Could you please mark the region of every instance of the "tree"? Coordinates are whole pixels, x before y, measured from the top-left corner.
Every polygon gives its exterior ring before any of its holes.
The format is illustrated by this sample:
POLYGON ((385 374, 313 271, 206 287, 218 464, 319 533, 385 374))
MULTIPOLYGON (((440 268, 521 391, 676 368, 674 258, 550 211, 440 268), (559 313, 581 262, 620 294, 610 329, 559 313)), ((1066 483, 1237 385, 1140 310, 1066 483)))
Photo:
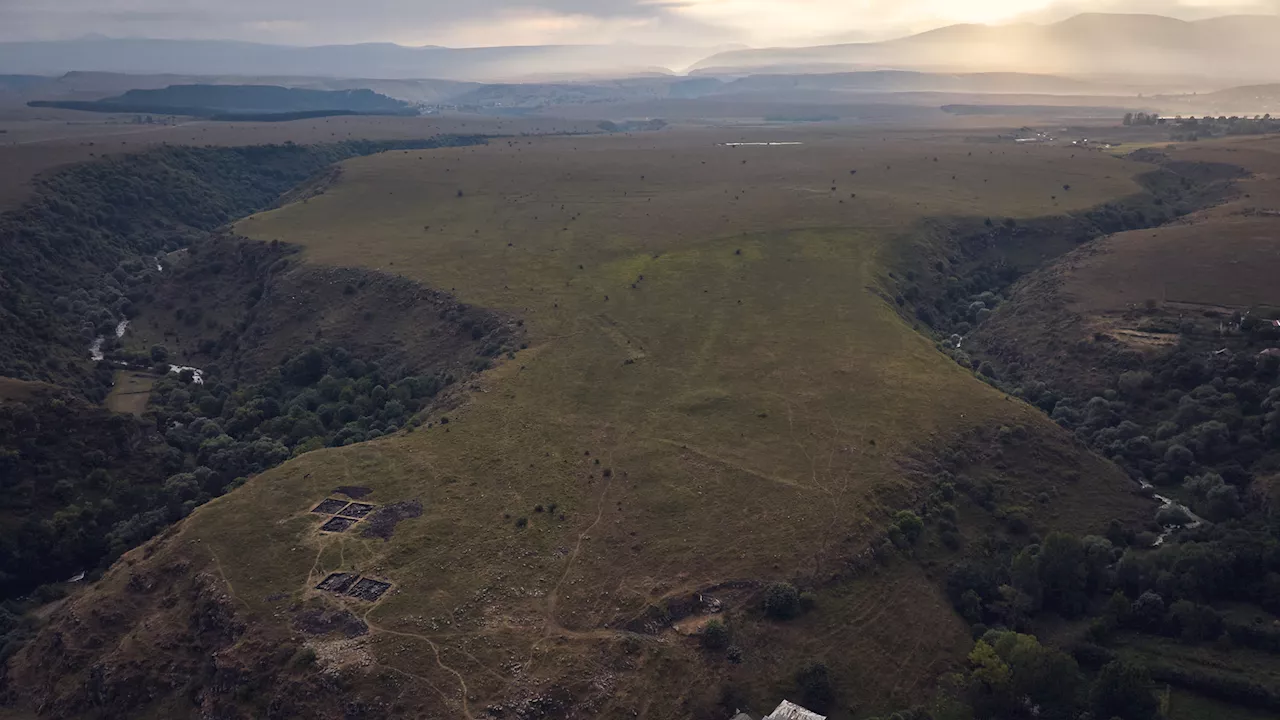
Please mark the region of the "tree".
POLYGON ((895 514, 894 519, 894 524, 903 534, 910 544, 915 544, 924 530, 924 523, 915 513, 909 510, 902 510, 895 514))
POLYGON ((1150 690, 1151 680, 1145 668, 1123 660, 1115 660, 1102 667, 1090 695, 1090 703, 1093 707, 1096 717, 1103 718, 1119 717, 1125 720, 1155 720, 1158 712, 1158 702, 1150 690))
POLYGON ((1132 605, 1131 616, 1134 622, 1140 626, 1150 629, 1158 628, 1163 620, 1165 609, 1165 603, 1161 595, 1152 591, 1146 591, 1132 605))
POLYGON ((1220 634, 1222 627, 1222 617, 1210 607, 1194 603, 1187 600, 1179 600, 1170 607, 1170 614, 1172 621, 1183 640, 1192 643, 1214 638, 1220 634))
POLYGON ((825 663, 816 662, 802 668, 796 675, 797 689, 804 705, 810 709, 824 712, 835 697, 831 682, 829 669, 825 663))
POLYGON ((968 657, 970 668, 967 680, 967 696, 978 717, 999 717, 1008 713, 1015 703, 1012 690, 1012 672, 1008 665, 985 640, 980 640, 971 651, 968 657))
POLYGON ((1088 572, 1083 544, 1079 539, 1065 533, 1055 532, 1046 537, 1037 556, 1037 569, 1043 589, 1045 607, 1057 610, 1069 616, 1075 616, 1082 612, 1087 602, 1086 590, 1088 577, 1088 572))
POLYGON ((155 363, 162 363, 167 362, 169 354, 167 348, 163 345, 157 344, 150 347, 150 358, 155 363))
POLYGON ((1008 631, 991 631, 983 638, 1009 669, 1009 688, 1013 699, 1026 698, 1042 708, 1041 717, 1074 717, 1083 680, 1076 661, 1064 652, 1043 646, 1034 636, 1008 631))

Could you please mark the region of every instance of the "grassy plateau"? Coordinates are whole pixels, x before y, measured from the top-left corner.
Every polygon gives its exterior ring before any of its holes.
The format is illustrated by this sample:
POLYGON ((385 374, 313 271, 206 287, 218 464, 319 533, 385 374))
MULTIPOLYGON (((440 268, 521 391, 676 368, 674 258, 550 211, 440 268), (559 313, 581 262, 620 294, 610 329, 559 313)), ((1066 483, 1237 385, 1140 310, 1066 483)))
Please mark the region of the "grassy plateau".
MULTIPOLYGON (((1139 191, 1132 178, 1150 166, 1080 149, 980 141, 955 132, 809 129, 681 129, 631 136, 504 138, 479 147, 392 153, 347 162, 325 193, 242 221, 235 230, 252 238, 298 244, 306 262, 390 271, 524 320, 530 346, 487 371, 417 430, 358 446, 307 453, 199 509, 162 543, 224 580, 237 605, 267 632, 287 632, 291 603, 347 604, 371 629, 363 638, 310 640, 322 667, 381 668, 400 688, 390 694, 415 717, 478 717, 487 706, 563 691, 590 717, 683 717, 730 682, 759 710, 777 703, 797 669, 816 660, 827 663, 841 703, 858 715, 910 704, 971 647, 967 628, 922 565, 904 562, 851 578, 840 575, 899 510, 927 489, 906 470, 917 454, 948 445, 971 429, 1019 424, 1049 438, 1061 434, 1043 415, 993 389, 953 362, 900 316, 886 289, 893 262, 922 219, 935 216, 1026 217, 1070 213, 1139 191), (424 514, 401 523, 390 540, 320 533, 311 508, 342 484, 372 487, 371 503, 420 500, 424 514), (721 597, 742 664, 708 656, 679 632, 639 633, 628 630, 668 601, 702 591, 721 597), (758 611, 761 583, 790 580, 813 589, 814 610, 786 624, 765 620, 758 611), (333 571, 355 571, 395 583, 376 605, 338 599, 312 588, 333 571), (730 147, 720 143, 781 141, 803 144, 730 147)), ((1096 530, 1119 507, 1142 507, 1118 472, 1080 452, 1080 494, 1098 501, 1049 509, 1045 524, 1096 530)), ((119 652, 141 652, 155 630, 139 624, 119 652)), ((102 581, 104 589, 124 584, 139 549, 102 581)))

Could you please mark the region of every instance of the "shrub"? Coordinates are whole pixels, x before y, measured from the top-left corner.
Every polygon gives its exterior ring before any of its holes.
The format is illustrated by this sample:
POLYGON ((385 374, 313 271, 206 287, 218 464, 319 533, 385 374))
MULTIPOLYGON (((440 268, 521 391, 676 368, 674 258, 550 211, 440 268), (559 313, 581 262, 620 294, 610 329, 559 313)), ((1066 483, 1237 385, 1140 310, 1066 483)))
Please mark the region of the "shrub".
POLYGON ((765 612, 769 617, 780 620, 785 620, 793 618, 799 614, 801 605, 799 591, 792 585, 788 583, 773 583, 766 590, 763 606, 765 612))
POLYGON ((315 650, 309 647, 305 647, 298 650, 293 656, 290 661, 290 666, 300 670, 310 668, 315 664, 317 657, 315 650))
POLYGON ((718 619, 712 619, 707 623, 702 632, 701 637, 701 644, 706 648, 710 650, 720 650, 728 647, 730 642, 730 635, 729 630, 725 623, 718 619))

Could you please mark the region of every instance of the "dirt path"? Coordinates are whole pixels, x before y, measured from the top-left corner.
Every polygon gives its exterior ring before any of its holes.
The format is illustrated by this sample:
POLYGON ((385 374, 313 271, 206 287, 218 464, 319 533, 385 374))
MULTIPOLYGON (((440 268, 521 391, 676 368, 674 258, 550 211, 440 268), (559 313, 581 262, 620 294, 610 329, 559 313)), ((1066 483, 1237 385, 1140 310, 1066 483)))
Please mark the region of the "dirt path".
POLYGON ((213 560, 220 577, 224 583, 231 598, 244 607, 246 611, 251 610, 249 604, 238 597, 230 580, 222 566, 216 552, 210 547, 206 546, 213 560))
MULTIPOLYGON (((361 619, 369 628, 371 633, 388 635, 409 638, 425 642, 432 650, 437 664, 440 668, 453 675, 458 681, 461 693, 460 700, 464 717, 468 720, 475 720, 474 716, 470 710, 468 699, 469 689, 462 673, 443 662, 438 644, 426 636, 418 634, 391 630, 378 626, 370 621, 368 616, 377 606, 368 609, 361 619)), ((425 678, 406 672, 390 666, 384 665, 392 670, 420 680, 430 686, 443 696, 448 697, 425 678)))

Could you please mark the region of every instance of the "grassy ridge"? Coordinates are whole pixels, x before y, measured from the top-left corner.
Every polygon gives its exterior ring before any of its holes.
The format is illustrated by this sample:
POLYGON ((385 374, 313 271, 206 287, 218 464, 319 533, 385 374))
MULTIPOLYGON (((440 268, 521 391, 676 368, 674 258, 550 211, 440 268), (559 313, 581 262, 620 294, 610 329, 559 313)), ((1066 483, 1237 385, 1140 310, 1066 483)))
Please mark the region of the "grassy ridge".
MULTIPOLYGON (((246 220, 237 229, 253 237, 301 243, 312 263, 362 263, 456 291, 462 299, 517 312, 526 319, 534 346, 482 380, 483 388, 446 426, 371 446, 353 477, 375 482, 392 498, 423 496, 425 520, 405 528, 404 550, 378 550, 367 560, 397 577, 403 590, 369 615, 388 631, 421 632, 421 621, 482 595, 496 614, 462 613, 464 633, 444 653, 474 648, 474 637, 492 638, 491 659, 532 643, 530 682, 556 680, 581 660, 577 650, 551 652, 536 638, 580 632, 608 644, 609 632, 665 598, 728 580, 822 577, 848 560, 919 487, 903 478, 902 460, 920 447, 949 440, 968 427, 1007 422, 1045 428, 1045 419, 972 378, 905 325, 878 293, 885 242, 913 219, 981 204, 995 214, 1025 216, 1083 206, 1137 189, 1129 178, 1143 166, 1083 153, 1074 164, 1065 149, 989 151, 959 141, 865 138, 853 143, 813 135, 810 146, 732 151, 708 133, 655 140, 572 138, 498 144, 483 149, 382 156, 346 165, 341 182, 321 198, 246 220), (537 516, 530 508, 550 501, 567 512, 564 523, 537 516), (530 532, 518 532, 505 516, 530 518, 530 532), (523 566, 502 559, 526 553, 533 559, 523 566)), ((962 628, 925 577, 907 575, 890 584, 837 592, 882 599, 822 601, 827 641, 814 645, 803 632, 782 632, 775 647, 736 673, 762 705, 803 656, 825 659, 860 708, 885 707, 912 694, 902 677, 923 677, 968 644, 962 628), (885 604, 885 588, 914 607, 888 635, 866 634, 869 609, 885 604), (861 657, 831 651, 843 642, 863 645, 861 657)), ((272 482, 275 513, 340 478, 318 470, 310 481, 272 482)), ((320 548, 314 573, 339 567, 352 556, 320 548)), ((481 696, 505 692, 473 668, 466 681, 481 696)), ((1080 527, 1102 520, 1097 506, 1070 519, 1080 527)), ((612 701, 619 708, 643 694, 642 682, 612 701)), ((254 553, 247 544, 226 543, 227 553, 254 553)), ((1121 483, 1105 471, 1088 483, 1121 483)))

